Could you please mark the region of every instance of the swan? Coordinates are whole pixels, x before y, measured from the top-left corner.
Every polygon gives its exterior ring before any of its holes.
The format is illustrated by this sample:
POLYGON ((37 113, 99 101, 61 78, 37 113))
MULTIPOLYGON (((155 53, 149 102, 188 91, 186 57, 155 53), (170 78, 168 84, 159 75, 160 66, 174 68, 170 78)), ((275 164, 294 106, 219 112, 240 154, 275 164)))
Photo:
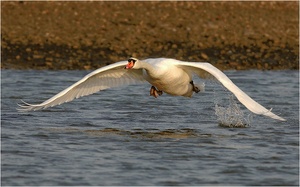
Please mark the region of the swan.
POLYGON ((195 74, 202 78, 207 73, 215 78, 225 87, 234 94, 239 101, 248 109, 255 114, 267 116, 276 120, 285 121, 285 119, 273 113, 252 99, 232 82, 224 73, 209 63, 205 62, 188 62, 167 58, 152 58, 141 60, 132 57, 125 61, 117 62, 98 69, 88 74, 80 80, 47 100, 39 104, 30 104, 23 101, 23 105, 19 104, 18 111, 27 111, 43 109, 71 101, 76 98, 92 94, 101 90, 102 90, 123 85, 138 84, 148 82, 152 85, 150 89, 150 95, 156 98, 164 93, 165 93, 175 96, 191 97, 194 93, 204 91, 204 85, 198 85, 193 83, 192 76, 195 74))

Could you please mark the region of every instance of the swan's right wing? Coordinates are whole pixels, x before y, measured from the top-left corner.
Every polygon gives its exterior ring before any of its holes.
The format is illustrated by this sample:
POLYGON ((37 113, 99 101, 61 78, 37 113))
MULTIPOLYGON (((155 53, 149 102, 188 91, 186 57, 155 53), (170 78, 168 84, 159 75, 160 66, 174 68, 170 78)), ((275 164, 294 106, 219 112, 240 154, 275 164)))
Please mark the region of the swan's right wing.
POLYGON ((286 121, 285 119, 273 113, 255 101, 239 88, 221 71, 209 63, 186 62, 178 61, 178 66, 182 68, 197 74, 198 76, 203 77, 202 75, 203 71, 204 70, 209 73, 213 76, 225 86, 228 90, 232 92, 243 105, 251 111, 256 114, 263 115, 270 117, 277 120, 286 121))
POLYGON ((90 73, 74 84, 62 91, 40 104, 29 104, 23 101, 24 105, 19 105, 18 111, 23 111, 38 110, 57 105, 67 102, 74 100, 73 99, 92 94, 105 89, 116 87, 124 85, 135 84, 141 83, 145 81, 142 75, 142 70, 132 70, 134 69, 128 70, 124 69, 125 65, 129 62, 125 61, 121 61, 98 69, 90 73))

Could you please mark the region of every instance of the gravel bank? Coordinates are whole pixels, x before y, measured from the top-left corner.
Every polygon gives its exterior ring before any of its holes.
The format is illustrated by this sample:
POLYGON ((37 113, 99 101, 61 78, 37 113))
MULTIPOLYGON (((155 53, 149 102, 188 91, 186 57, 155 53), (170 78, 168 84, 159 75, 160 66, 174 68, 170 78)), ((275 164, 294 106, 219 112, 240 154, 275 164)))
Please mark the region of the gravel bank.
POLYGON ((299 69, 299 2, 68 2, 1 2, 2 18, 1 23, 1 35, 2 59, 1 68, 28 69, 95 69, 114 62, 127 59, 132 56, 142 59, 152 57, 168 57, 188 61, 207 61, 222 69, 262 69, 266 70, 289 69, 299 69))

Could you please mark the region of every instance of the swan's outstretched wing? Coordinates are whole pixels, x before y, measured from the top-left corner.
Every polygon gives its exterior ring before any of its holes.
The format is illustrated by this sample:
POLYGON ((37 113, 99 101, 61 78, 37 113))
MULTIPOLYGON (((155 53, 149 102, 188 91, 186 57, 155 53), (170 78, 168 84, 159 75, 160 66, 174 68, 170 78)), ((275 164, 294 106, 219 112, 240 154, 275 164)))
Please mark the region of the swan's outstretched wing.
POLYGON ((263 115, 270 117, 277 120, 286 121, 284 118, 278 116, 255 101, 251 98, 233 83, 225 74, 215 67, 209 63, 185 62, 179 61, 177 66, 181 67, 182 68, 195 73, 199 76, 201 77, 202 70, 204 70, 208 72, 212 75, 225 86, 228 90, 232 92, 243 105, 251 111, 256 114, 263 115))
POLYGON ((49 107, 50 107, 71 101, 76 98, 92 94, 97 92, 108 88, 117 87, 123 85, 135 84, 145 82, 145 81, 142 75, 142 70, 128 70, 124 69, 125 65, 129 62, 125 61, 121 61, 98 69, 90 73, 74 84, 62 91, 40 104, 30 104, 23 102, 25 104, 19 106, 18 111, 26 111, 43 109, 49 107))

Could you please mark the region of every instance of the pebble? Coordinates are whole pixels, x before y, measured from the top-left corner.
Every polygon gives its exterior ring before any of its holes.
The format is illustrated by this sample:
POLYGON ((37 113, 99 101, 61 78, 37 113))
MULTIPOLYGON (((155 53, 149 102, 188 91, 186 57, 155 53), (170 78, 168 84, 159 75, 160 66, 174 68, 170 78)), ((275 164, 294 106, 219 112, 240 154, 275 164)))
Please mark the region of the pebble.
POLYGON ((34 54, 33 57, 33 59, 40 59, 44 58, 44 56, 39 54, 34 54))
POLYGON ((46 64, 48 67, 52 67, 53 63, 51 62, 46 62, 46 64))
POLYGON ((206 54, 202 52, 201 55, 201 56, 204 60, 208 60, 209 58, 206 54))
POLYGON ((45 60, 51 62, 53 62, 53 58, 51 57, 46 57, 45 60))

